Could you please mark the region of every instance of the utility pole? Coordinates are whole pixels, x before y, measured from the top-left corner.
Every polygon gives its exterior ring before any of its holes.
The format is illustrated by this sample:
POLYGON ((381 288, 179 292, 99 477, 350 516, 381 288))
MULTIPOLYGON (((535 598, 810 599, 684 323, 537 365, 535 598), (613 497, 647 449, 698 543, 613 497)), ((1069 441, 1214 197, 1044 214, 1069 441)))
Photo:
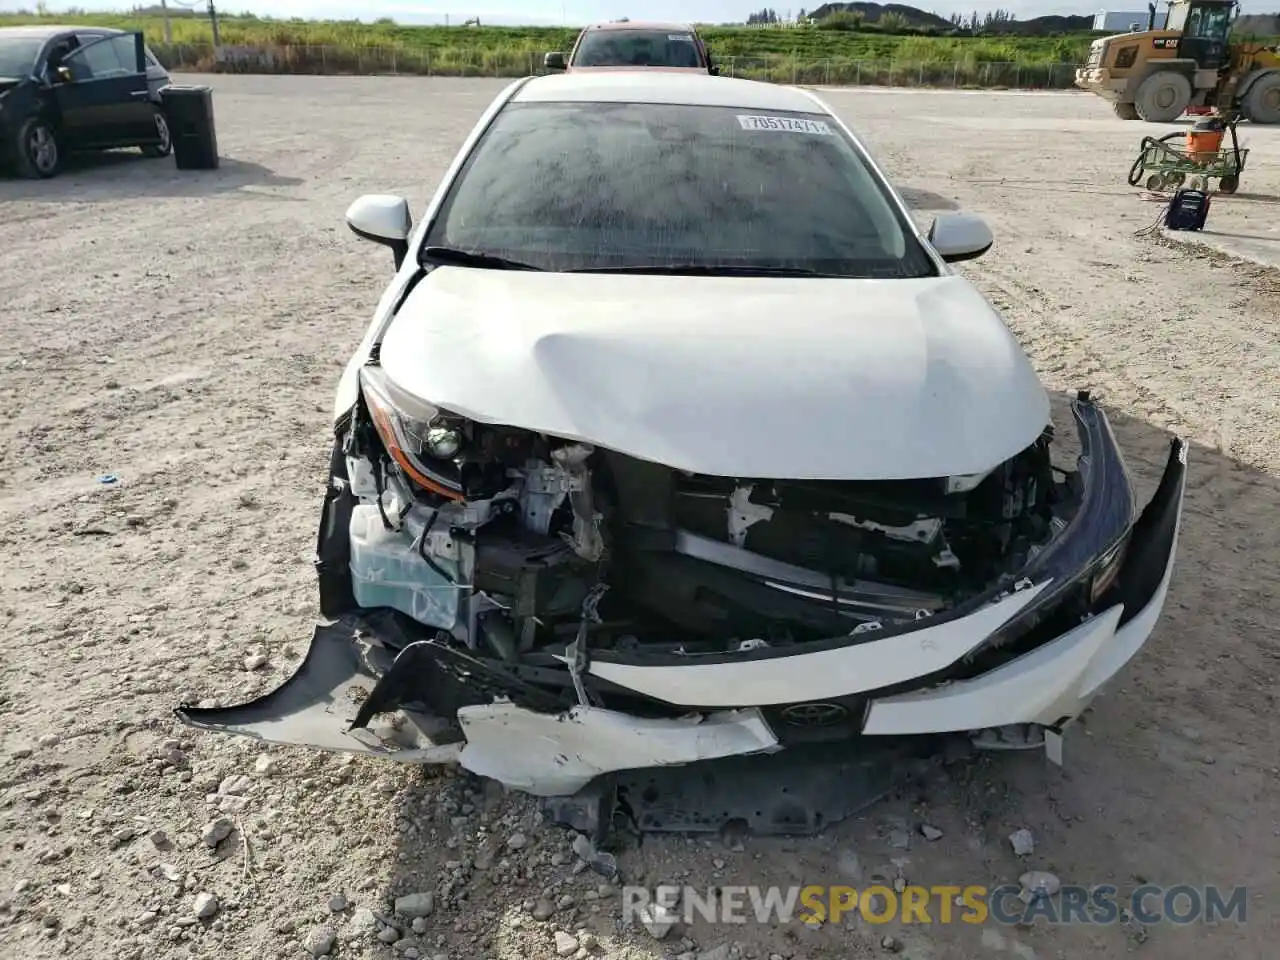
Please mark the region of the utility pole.
POLYGON ((167 4, 167 0, 161 0, 161 4, 163 19, 163 28, 164 40, 166 44, 172 44, 171 23, 167 4))
POLYGON ((216 47, 220 46, 219 24, 218 23, 217 14, 213 0, 208 0, 208 11, 212 29, 213 45, 216 47))

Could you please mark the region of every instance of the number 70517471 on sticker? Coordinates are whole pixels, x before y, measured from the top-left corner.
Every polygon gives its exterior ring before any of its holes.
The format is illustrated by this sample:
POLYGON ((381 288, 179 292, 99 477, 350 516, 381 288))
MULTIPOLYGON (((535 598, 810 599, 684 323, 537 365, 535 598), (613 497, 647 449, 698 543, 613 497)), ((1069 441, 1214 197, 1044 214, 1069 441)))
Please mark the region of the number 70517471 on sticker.
POLYGON ((737 119, 742 129, 755 131, 761 130, 822 135, 831 136, 833 132, 828 124, 823 121, 781 116, 749 115, 738 115, 737 119))

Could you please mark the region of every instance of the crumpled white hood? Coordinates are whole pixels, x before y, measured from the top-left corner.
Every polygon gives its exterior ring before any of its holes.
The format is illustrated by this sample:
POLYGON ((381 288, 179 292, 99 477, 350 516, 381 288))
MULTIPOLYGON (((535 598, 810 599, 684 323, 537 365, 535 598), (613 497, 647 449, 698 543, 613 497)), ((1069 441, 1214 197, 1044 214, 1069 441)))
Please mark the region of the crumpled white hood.
POLYGON ((550 274, 439 267, 421 281, 386 332, 380 360, 390 379, 425 400, 477 421, 508 425, 587 442, 687 471, 720 476, 805 479, 899 479, 972 474, 990 469, 1032 443, 1049 420, 1049 400, 1026 356, 996 313, 969 283, 958 275, 901 281, 550 274))

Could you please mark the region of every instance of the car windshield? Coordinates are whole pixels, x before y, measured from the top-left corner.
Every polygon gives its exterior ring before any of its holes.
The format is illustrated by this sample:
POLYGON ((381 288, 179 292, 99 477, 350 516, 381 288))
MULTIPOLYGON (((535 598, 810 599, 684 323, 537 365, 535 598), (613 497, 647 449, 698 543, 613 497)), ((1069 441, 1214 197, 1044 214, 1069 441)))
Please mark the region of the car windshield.
POLYGON ((573 59, 573 66, 603 67, 608 66, 643 66, 697 68, 704 66, 692 33, 683 31, 623 30, 590 30, 583 35, 573 59))
POLYGON ((38 54, 43 44, 42 39, 0 37, 0 77, 17 78, 28 76, 31 72, 38 54))
POLYGON ((783 271, 866 278, 930 277, 938 271, 880 181, 851 141, 822 115, 682 105, 555 102, 508 105, 495 119, 453 183, 427 236, 426 244, 498 256, 549 271, 664 268, 783 271))

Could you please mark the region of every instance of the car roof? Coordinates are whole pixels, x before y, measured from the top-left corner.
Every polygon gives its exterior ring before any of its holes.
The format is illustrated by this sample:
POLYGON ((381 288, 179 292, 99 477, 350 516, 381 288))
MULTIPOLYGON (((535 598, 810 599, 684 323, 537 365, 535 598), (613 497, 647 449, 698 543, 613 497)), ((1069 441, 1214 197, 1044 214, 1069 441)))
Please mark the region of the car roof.
POLYGON ((661 21, 613 21, 590 24, 583 31, 643 30, 648 31, 666 31, 688 33, 694 32, 694 28, 691 24, 685 23, 661 21))
POLYGON ((742 109, 769 110, 831 114, 825 104, 801 88, 744 79, 719 77, 700 72, 678 73, 670 72, 586 70, 581 72, 559 73, 535 77, 522 85, 512 97, 512 102, 557 102, 649 103, 658 104, 729 107, 742 109))
POLYGON ((0 28, 0 37, 24 37, 32 39, 47 40, 60 34, 73 32, 94 33, 106 35, 118 34, 124 32, 114 28, 80 25, 39 25, 37 26, 21 26, 0 28))

